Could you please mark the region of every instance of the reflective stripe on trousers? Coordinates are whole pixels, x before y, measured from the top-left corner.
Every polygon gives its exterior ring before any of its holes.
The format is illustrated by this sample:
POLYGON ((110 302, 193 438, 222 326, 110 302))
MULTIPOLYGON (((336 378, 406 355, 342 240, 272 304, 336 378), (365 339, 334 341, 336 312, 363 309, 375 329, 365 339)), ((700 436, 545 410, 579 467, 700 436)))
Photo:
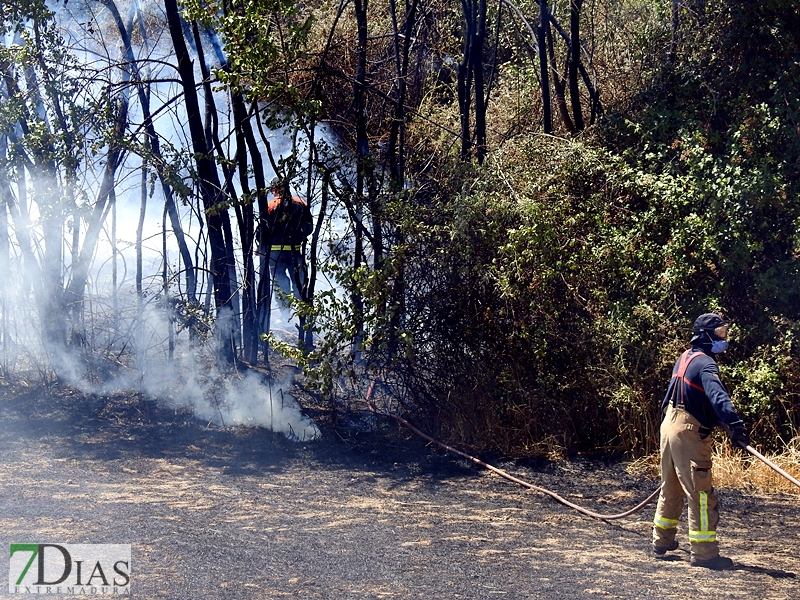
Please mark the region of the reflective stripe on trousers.
POLYGON ((689 530, 689 538, 690 542, 716 542, 716 531, 709 531, 709 507, 708 494, 705 492, 698 492, 699 500, 699 510, 700 530, 689 530))
POLYGON ((656 514, 653 522, 655 526, 664 529, 676 529, 678 525, 679 521, 676 519, 669 519, 662 516, 658 514, 656 514))

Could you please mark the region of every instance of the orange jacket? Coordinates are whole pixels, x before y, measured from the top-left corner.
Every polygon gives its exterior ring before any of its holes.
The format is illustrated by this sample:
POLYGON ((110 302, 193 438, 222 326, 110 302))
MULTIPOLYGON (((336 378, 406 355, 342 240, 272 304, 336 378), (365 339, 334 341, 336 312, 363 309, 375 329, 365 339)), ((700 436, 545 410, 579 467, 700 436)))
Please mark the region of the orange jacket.
POLYGON ((267 222, 270 232, 270 243, 273 248, 277 246, 290 246, 295 247, 301 245, 305 239, 311 232, 313 228, 312 216, 307 203, 299 197, 293 196, 290 202, 286 202, 279 196, 275 196, 268 203, 268 211, 267 222))

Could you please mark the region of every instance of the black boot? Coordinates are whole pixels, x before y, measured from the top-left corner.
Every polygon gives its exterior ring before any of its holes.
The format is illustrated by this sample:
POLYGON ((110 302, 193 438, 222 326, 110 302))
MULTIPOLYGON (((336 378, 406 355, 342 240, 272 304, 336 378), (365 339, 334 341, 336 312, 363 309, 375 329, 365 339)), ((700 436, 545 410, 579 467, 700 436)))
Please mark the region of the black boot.
POLYGON ((653 557, 659 559, 663 559, 667 558, 666 553, 677 549, 679 545, 677 540, 673 540, 672 543, 667 546, 659 546, 653 545, 652 548, 651 553, 653 557))
POLYGON ((734 565, 733 560, 727 557, 719 556, 706 559, 702 559, 692 556, 689 563, 693 566, 703 567, 715 570, 730 570, 734 565))

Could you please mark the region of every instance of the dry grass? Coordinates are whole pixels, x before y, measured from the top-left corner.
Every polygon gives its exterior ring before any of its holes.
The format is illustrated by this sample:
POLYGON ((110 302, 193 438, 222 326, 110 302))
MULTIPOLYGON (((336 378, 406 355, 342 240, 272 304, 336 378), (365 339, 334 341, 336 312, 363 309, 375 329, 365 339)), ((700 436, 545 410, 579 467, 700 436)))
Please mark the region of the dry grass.
POLYGON ((659 477, 660 466, 659 455, 657 454, 651 454, 634 460, 628 464, 625 470, 629 474, 635 477, 659 477))
MULTIPOLYGON (((755 457, 733 446, 727 438, 716 443, 713 458, 713 475, 715 486, 722 488, 743 489, 760 493, 783 493, 800 495, 800 489, 771 469, 755 457)), ((800 438, 792 441, 781 455, 764 455, 771 461, 796 479, 800 479, 800 438)), ((625 469, 630 475, 659 477, 659 456, 655 454, 636 459, 625 469)))
MULTIPOLYGON (((746 453, 742 450, 733 447, 728 439, 716 444, 714 456, 714 480, 719 487, 741 488, 762 493, 784 493, 800 495, 800 489, 771 469, 757 458, 746 453)), ((800 440, 793 440, 782 454, 773 456, 764 455, 771 461, 796 479, 800 479, 800 450, 797 445, 800 440)))

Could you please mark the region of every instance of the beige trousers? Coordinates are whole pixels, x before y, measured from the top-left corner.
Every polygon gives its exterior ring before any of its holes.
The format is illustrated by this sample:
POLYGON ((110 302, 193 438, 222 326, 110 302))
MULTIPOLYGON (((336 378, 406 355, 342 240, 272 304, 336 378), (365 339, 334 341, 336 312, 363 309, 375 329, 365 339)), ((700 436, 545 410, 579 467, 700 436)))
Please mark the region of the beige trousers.
POLYGON ((679 520, 686 499, 688 499, 688 525, 692 556, 701 559, 713 558, 719 555, 716 531, 718 520, 718 499, 712 484, 711 462, 712 440, 711 436, 701 439, 699 422, 681 407, 675 408, 670 406, 662 423, 660 432, 661 474, 662 484, 654 520, 653 543, 655 547, 669 547, 675 540, 679 520))

